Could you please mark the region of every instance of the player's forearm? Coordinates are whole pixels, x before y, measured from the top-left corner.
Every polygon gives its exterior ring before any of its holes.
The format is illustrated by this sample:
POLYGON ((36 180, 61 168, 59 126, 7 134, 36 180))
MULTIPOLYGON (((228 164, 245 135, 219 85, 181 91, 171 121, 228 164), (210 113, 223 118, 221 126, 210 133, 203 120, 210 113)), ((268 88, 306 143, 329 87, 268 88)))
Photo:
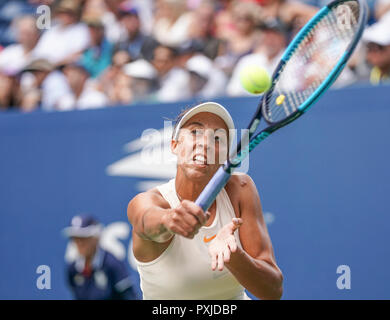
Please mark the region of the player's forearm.
POLYGON ((153 241, 162 243, 167 241, 174 235, 166 229, 164 222, 164 218, 167 213, 165 209, 150 209, 143 214, 139 234, 145 238, 153 241))
POLYGON ((225 265, 229 270, 244 287, 257 297, 261 299, 280 299, 283 291, 282 282, 283 284, 283 278, 282 274, 278 268, 264 261, 255 259, 248 255, 246 252, 239 248, 238 247, 236 252, 231 254, 230 261, 225 265))

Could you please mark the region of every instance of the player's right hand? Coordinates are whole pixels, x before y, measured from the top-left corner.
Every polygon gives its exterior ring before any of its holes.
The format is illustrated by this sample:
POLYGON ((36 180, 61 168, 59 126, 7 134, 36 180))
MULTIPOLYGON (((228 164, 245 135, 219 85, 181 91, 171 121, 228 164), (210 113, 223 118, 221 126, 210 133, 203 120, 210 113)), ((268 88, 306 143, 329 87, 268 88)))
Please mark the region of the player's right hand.
POLYGON ((163 218, 163 224, 168 231, 174 234, 177 234, 190 239, 193 239, 198 232, 199 228, 201 228, 207 221, 210 216, 209 212, 204 213, 204 212, 198 205, 191 201, 187 200, 183 200, 180 205, 176 208, 169 211, 163 218))

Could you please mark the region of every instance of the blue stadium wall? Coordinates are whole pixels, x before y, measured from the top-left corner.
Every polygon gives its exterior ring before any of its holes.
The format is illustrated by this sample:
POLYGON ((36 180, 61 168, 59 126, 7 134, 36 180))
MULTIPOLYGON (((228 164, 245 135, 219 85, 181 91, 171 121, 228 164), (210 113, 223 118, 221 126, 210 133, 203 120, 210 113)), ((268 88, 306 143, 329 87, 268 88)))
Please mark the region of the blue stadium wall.
MULTIPOLYGON (((363 87, 329 91, 307 115, 270 137, 250 156, 249 173, 257 184, 277 260, 284 274, 284 299, 389 299, 390 269, 390 182, 390 86, 372 88, 363 87), (337 285, 343 275, 336 271, 342 264, 350 268, 350 289, 339 289, 337 285)), ((139 161, 143 145, 150 144, 145 140, 139 140, 145 129, 152 128, 159 130, 164 128, 164 118, 173 118, 186 105, 195 103, 191 101, 187 103, 108 108, 100 110, 57 113, 38 112, 27 114, 2 113, 0 119, 0 299, 72 299, 65 282, 65 255, 71 255, 71 246, 61 233, 73 215, 83 212, 92 213, 107 226, 105 244, 119 257, 127 261, 136 286, 139 280, 133 268, 130 250, 131 230, 126 217, 127 203, 136 193, 154 184, 168 180, 172 173, 172 166, 144 165, 139 161), (49 266, 51 273, 50 291, 37 289, 37 268, 41 265, 49 266)), ((257 98, 217 99, 229 109, 238 127, 245 127, 256 105, 257 98)))

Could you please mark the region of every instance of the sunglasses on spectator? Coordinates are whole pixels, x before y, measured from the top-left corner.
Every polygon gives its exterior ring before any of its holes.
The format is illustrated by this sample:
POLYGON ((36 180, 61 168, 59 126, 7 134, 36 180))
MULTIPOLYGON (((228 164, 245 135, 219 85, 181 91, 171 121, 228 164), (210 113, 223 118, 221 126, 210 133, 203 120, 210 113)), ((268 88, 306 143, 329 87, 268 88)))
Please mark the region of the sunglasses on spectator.
POLYGON ((367 50, 372 51, 384 51, 386 47, 375 43, 368 43, 367 46, 367 50))

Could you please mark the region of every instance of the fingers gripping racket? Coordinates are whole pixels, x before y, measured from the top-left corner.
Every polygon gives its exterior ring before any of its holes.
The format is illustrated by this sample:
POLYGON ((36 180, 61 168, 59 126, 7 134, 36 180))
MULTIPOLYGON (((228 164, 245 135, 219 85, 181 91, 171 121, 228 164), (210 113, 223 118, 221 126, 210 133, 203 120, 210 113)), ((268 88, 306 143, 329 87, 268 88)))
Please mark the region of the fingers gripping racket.
POLYGON ((263 96, 253 117, 248 127, 249 131, 249 142, 244 145, 239 141, 236 151, 230 155, 230 159, 217 171, 195 202, 206 212, 222 189, 226 184, 233 171, 252 150, 273 132, 295 120, 308 111, 327 89, 331 86, 345 66, 360 39, 366 23, 367 11, 364 0, 336 0, 319 10, 315 16, 302 28, 289 45, 286 50, 273 74, 271 87, 263 96), (255 134, 260 122, 262 117, 268 126, 263 130, 255 134))

